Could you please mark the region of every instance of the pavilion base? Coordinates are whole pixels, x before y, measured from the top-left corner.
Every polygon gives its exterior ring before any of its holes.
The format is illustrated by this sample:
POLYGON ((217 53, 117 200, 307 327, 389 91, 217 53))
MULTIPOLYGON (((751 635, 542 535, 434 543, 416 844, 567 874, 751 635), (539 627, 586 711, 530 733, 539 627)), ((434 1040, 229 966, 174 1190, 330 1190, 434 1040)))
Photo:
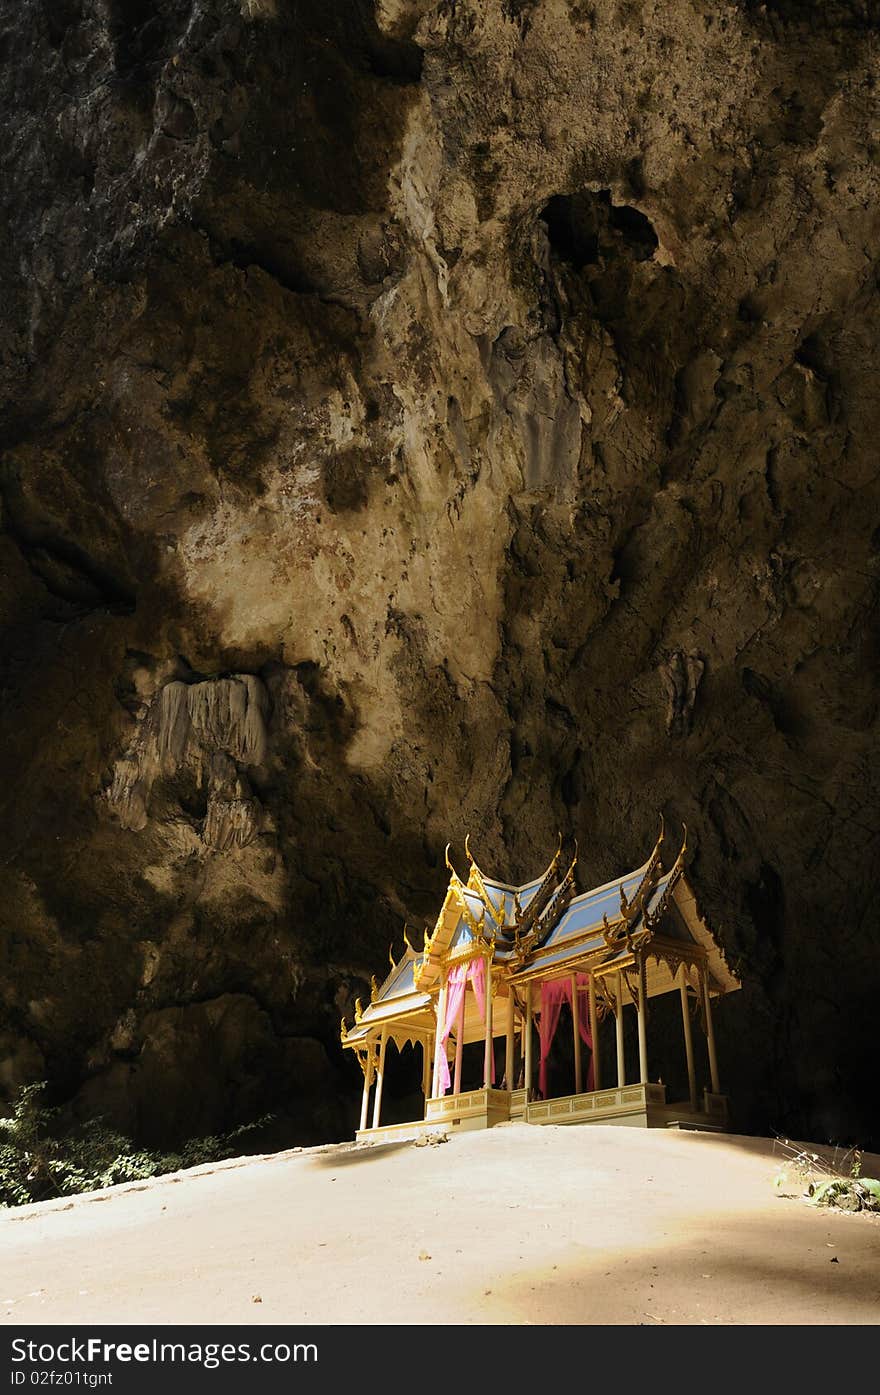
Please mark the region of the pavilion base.
POLYGON ((597 1122, 638 1127, 678 1127, 711 1131, 724 1131, 727 1126, 727 1101, 725 1096, 704 1093, 702 1109, 693 1110, 689 1103, 667 1103, 665 1085, 650 1083, 624 1086, 565 1097, 530 1102, 525 1109, 526 1122, 537 1124, 560 1124, 597 1122))
POLYGON ((510 1112, 511 1092, 491 1088, 427 1099, 426 1108, 426 1122, 458 1130, 484 1129, 509 1120, 511 1116, 510 1112))
POLYGON ((426 1134, 446 1131, 445 1127, 423 1120, 386 1125, 356 1131, 356 1143, 385 1144, 414 1140, 426 1134))
POLYGON ((667 1103, 665 1085, 651 1083, 623 1086, 565 1097, 528 1101, 525 1090, 509 1091, 485 1089, 432 1098, 426 1102, 426 1119, 357 1131, 357 1142, 386 1143, 411 1140, 433 1132, 480 1130, 505 1122, 519 1120, 532 1124, 579 1124, 591 1122, 647 1128, 663 1127, 716 1132, 726 1131, 728 1121, 727 1100, 723 1095, 704 1092, 701 1108, 694 1110, 689 1103, 667 1103))

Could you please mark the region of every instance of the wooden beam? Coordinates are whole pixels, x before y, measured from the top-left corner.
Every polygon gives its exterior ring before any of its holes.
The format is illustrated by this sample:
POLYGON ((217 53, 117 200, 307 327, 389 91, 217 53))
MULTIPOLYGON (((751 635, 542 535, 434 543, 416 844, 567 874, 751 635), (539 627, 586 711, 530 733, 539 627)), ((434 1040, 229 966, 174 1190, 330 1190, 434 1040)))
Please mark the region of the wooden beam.
POLYGON ((485 961, 485 1039, 484 1062, 484 1088, 490 1088, 492 1081, 493 1037, 492 984, 492 960, 490 954, 485 961))
POLYGON ((359 1128, 360 1132, 367 1128, 369 1098, 372 1080, 372 1060, 370 1055, 364 1063, 364 1083, 359 1128))
POLYGON ((387 1027, 383 1027, 382 1031, 378 1063, 376 1073, 376 1084, 374 1100, 372 1128, 378 1128, 380 1123, 386 1049, 387 1045, 387 1027))
POLYGON ((423 1055, 422 1088, 425 1099, 429 1098, 429 1093, 431 1086, 431 1074, 433 1059, 433 1046, 434 1044, 433 1033, 423 1039, 422 1045, 423 1055))
POLYGON ((580 1041, 578 996, 577 985, 577 976, 574 972, 570 977, 570 987, 572 1002, 572 1016, 575 1084, 575 1094, 582 1094, 583 1087, 581 1045, 580 1041))
POLYGON ((527 1102, 531 1097, 533 1070, 533 1017, 532 1008, 533 986, 529 981, 525 986, 526 1000, 526 1009, 524 1033, 524 1080, 527 1102))
POLYGON ((701 975, 701 979, 703 992, 707 1045, 709 1059, 711 1086, 712 1092, 716 1094, 720 1093, 719 1076, 711 1004, 711 998, 707 971, 704 969, 701 975))
POLYGON ((626 1071, 623 1008, 624 1010, 622 975, 619 969, 616 974, 616 995, 617 1001, 616 1024, 616 1045, 618 1089, 626 1085, 626 1071))
POLYGON ((647 1022, 647 990, 645 964, 644 956, 639 954, 638 965, 638 977, 639 981, 637 1010, 640 1084, 648 1084, 648 1068, 646 1028, 647 1022))
POLYGON ((687 980, 685 966, 681 964, 678 973, 687 1067, 689 1090, 690 1106, 692 1110, 696 1111, 698 1106, 697 1087, 695 1067, 687 980))

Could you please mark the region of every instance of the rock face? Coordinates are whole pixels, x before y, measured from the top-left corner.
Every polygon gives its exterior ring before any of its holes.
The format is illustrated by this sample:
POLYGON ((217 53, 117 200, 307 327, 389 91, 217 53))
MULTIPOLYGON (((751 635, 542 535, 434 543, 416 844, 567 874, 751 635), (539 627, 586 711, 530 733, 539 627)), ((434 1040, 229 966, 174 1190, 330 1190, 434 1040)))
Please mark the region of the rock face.
POLYGON ((24 0, 2 20, 6 252, 0 265, 2 437, 2 938, 0 942, 0 1085, 48 1076, 79 1113, 105 1113, 149 1141, 223 1127, 273 1107, 293 1142, 350 1132, 358 1080, 335 1049, 338 1022, 403 927, 431 916, 444 881, 442 846, 470 832, 478 861, 516 882, 540 870, 560 828, 580 840, 582 886, 606 880, 647 855, 660 812, 691 827, 693 881, 744 987, 719 1011, 719 1049, 740 1126, 878 1143, 873 1098, 880 941, 873 860, 880 835, 878 717, 878 181, 877 36, 870 4, 685 0, 24 0))

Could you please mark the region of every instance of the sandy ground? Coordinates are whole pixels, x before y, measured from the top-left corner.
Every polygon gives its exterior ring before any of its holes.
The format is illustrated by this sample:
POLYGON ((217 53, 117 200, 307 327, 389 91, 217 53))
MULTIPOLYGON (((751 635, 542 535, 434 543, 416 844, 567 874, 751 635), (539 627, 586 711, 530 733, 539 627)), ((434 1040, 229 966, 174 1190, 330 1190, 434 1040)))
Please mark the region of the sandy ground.
POLYGON ((260 1323, 873 1324, 880 1322, 880 1218, 818 1210, 773 1190, 780 1157, 766 1140, 600 1126, 540 1127, 512 1124, 421 1148, 409 1144, 290 1152, 182 1173, 148 1183, 0 1213, 0 1321, 7 1323, 260 1323))

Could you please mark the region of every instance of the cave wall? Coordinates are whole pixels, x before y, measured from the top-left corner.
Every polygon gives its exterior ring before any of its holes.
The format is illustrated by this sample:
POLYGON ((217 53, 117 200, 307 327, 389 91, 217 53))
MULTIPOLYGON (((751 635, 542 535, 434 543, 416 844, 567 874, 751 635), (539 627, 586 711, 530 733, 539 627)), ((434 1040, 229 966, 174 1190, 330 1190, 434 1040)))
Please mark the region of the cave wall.
POLYGON ((719 1048, 739 1127, 878 1143, 872 1098, 880 956, 873 862, 877 837, 878 361, 876 29, 871 5, 614 0, 25 0, 1 20, 5 247, 0 263, 2 747, 0 962, 0 1090, 45 1077, 80 1116, 104 1113, 146 1140, 174 1139, 276 1110, 290 1142, 342 1136, 353 1128, 357 1072, 338 1052, 338 1023, 403 928, 431 920, 445 880, 441 849, 470 830, 478 860, 510 881, 539 872, 560 830, 579 839, 582 888, 641 862, 661 814, 691 827, 693 882, 744 988, 719 1009, 719 1048))

